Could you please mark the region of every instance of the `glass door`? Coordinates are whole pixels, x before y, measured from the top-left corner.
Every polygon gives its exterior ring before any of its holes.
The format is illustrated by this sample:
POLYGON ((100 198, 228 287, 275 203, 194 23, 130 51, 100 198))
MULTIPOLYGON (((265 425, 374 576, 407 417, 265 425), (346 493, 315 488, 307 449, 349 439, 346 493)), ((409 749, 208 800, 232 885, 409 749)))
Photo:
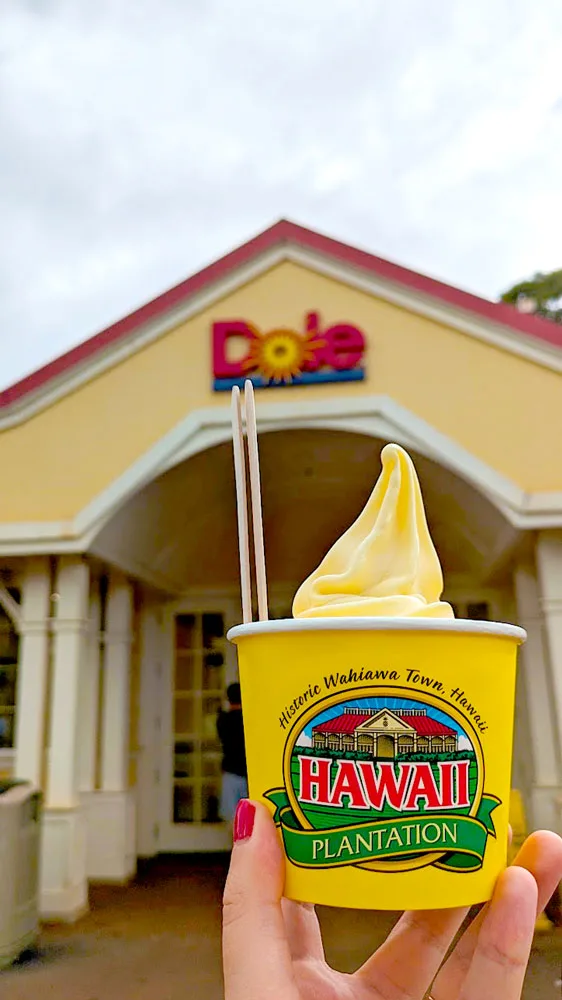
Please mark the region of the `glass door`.
POLYGON ((166 821, 161 832, 161 850, 220 850, 228 847, 228 833, 219 816, 222 753, 216 727, 217 715, 225 697, 227 648, 225 615, 217 610, 175 614, 173 624, 173 668, 171 682, 171 744, 169 757, 169 775, 167 783, 166 821))

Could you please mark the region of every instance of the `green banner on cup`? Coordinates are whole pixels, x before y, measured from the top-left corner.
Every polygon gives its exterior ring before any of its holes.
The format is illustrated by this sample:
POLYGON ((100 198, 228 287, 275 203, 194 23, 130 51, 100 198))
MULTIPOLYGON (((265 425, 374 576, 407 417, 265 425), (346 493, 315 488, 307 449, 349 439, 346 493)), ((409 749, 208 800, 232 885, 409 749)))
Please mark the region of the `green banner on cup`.
POLYGON ((484 795, 476 816, 455 815, 451 812, 383 819, 326 829, 303 829, 291 807, 285 790, 280 788, 267 792, 265 796, 275 807, 274 821, 281 829, 287 857, 297 866, 309 868, 325 868, 363 864, 374 861, 399 861, 434 852, 445 853, 435 864, 449 871, 465 872, 478 870, 482 865, 488 836, 496 836, 491 813, 501 803, 496 797, 484 795))

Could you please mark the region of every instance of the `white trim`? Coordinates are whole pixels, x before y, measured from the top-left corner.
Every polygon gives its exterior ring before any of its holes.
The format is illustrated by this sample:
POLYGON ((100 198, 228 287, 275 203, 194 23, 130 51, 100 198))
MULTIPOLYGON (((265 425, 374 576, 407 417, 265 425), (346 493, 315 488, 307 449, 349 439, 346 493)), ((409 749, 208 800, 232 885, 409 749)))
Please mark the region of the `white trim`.
POLYGON ((397 631, 432 632, 482 634, 515 639, 519 643, 525 643, 526 633, 524 629, 511 624, 463 619, 364 617, 341 617, 304 618, 254 622, 234 627, 227 632, 227 639, 236 644, 240 638, 278 633, 341 631, 359 631, 380 632, 397 631))
POLYGON ((13 539, 21 542, 27 538, 35 544, 41 541, 50 542, 72 536, 73 530, 73 525, 71 521, 54 521, 50 522, 36 521, 28 522, 10 522, 0 526, 0 532, 2 539, 8 542, 13 539))
POLYGON ((243 285, 254 280, 278 264, 288 259, 285 246, 272 248, 200 292, 190 296, 187 301, 169 310, 157 319, 144 324, 125 337, 63 375, 11 405, 8 412, 0 415, 0 432, 31 418, 36 414, 128 358, 223 298, 236 291, 243 285))
POLYGON ((397 282, 371 274, 367 269, 363 270, 347 263, 333 262, 328 258, 313 251, 295 246, 287 246, 286 259, 378 298, 450 327, 500 349, 516 355, 557 372, 562 372, 562 352, 560 348, 526 335, 513 327, 479 317, 468 309, 448 304, 428 293, 419 292, 397 282))
POLYGON ((28 526, 24 524, 22 528, 23 539, 20 539, 17 535, 6 540, 1 536, 5 527, 8 535, 12 535, 13 522, 6 524, 0 524, 0 556, 54 555, 77 554, 85 550, 84 540, 77 536, 71 539, 63 538, 54 534, 50 540, 41 539, 35 542, 29 532, 28 526))
MULTIPOLYGON (((446 467, 474 485, 495 503, 509 519, 512 511, 524 514, 526 497, 524 491, 426 422, 386 396, 311 401, 262 403, 259 410, 259 433, 307 428, 343 430, 366 435, 394 439, 446 467)), ((74 531, 91 541, 108 518, 129 498, 159 475, 205 449, 231 439, 230 410, 226 407, 195 410, 172 430, 81 511, 75 520, 74 531)))
POLYGON ((83 543, 76 533, 72 522, 66 521, 39 522, 34 520, 29 522, 10 522, 0 523, 0 556, 10 556, 74 554, 84 551, 83 543))
POLYGON ((530 337, 509 326, 480 318, 470 311, 445 303, 429 294, 415 291, 405 285, 374 275, 367 270, 347 263, 333 260, 327 255, 288 243, 283 243, 262 253, 154 320, 144 324, 130 334, 61 376, 11 405, 7 413, 0 415, 0 431, 14 426, 28 419, 152 343, 173 329, 251 281, 255 280, 280 263, 291 262, 385 301, 450 327, 500 349, 557 372, 562 372, 562 351, 557 347, 530 337))
POLYGON ((553 491, 548 493, 540 493, 528 494, 526 498, 526 508, 529 513, 548 513, 562 508, 562 492, 557 492, 553 491))

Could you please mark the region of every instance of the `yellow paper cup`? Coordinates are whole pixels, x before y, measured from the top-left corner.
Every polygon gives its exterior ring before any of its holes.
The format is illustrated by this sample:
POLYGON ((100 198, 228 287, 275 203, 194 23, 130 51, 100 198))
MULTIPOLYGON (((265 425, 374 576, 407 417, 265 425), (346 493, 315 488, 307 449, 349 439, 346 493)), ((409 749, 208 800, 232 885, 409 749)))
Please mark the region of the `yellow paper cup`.
POLYGON ((250 796, 268 804, 279 828, 287 860, 285 894, 291 899, 343 907, 378 909, 422 909, 472 905, 489 899, 499 872, 506 866, 517 646, 526 639, 524 630, 512 625, 467 620, 322 618, 253 623, 232 628, 228 637, 238 646, 250 796))

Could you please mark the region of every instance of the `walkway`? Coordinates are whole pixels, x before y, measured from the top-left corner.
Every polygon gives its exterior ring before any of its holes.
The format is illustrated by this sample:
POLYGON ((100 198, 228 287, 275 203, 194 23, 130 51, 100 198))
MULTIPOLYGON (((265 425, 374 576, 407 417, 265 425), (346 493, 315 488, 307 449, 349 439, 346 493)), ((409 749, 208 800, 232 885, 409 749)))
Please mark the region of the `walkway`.
MULTIPOLYGON (((215 857, 186 858, 162 859, 127 889, 102 887, 92 890, 92 910, 78 925, 45 928, 38 956, 0 975, 0 995, 3 1000, 200 1000, 223 1000, 220 967, 220 900, 225 872, 225 861, 215 857)), ((324 909, 321 915, 327 952, 332 963, 346 970, 354 969, 385 934, 396 916, 324 909)), ((559 1000, 562 992, 555 982, 559 979, 562 948, 562 931, 537 939, 524 1000, 559 1000)))

